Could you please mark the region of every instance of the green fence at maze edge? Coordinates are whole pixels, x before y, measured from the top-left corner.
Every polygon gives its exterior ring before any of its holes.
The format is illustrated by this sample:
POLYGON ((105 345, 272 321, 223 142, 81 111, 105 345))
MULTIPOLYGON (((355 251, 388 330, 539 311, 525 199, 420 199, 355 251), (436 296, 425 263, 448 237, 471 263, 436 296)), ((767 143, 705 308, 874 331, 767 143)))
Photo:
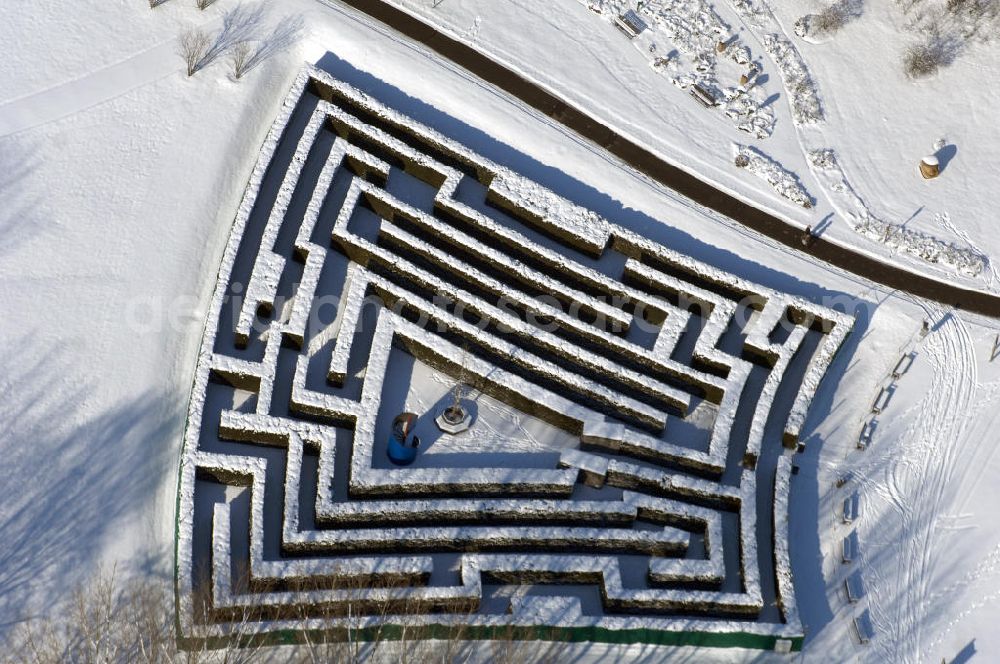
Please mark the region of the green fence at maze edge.
POLYGON ((774 650, 776 642, 782 639, 791 641, 794 653, 801 650, 805 636, 782 636, 735 632, 670 631, 644 628, 617 630, 593 626, 585 627, 559 627, 532 625, 510 626, 446 625, 438 624, 404 626, 392 622, 380 626, 351 629, 343 627, 324 630, 280 630, 234 638, 227 637, 179 638, 182 649, 194 650, 205 647, 215 649, 231 646, 277 646, 304 643, 306 633, 310 642, 348 642, 398 641, 404 638, 416 640, 455 639, 466 641, 489 640, 536 641, 571 643, 643 644, 663 646, 735 647, 762 650, 774 650))

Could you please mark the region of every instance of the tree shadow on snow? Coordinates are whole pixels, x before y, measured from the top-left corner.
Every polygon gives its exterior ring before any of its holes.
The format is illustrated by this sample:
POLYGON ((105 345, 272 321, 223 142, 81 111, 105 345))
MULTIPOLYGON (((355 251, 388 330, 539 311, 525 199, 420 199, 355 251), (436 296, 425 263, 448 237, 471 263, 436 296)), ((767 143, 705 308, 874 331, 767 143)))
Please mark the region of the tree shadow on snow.
POLYGON ((39 167, 41 160, 35 145, 28 145, 26 140, 16 136, 0 137, 0 201, 4 201, 0 207, 0 256, 13 253, 17 248, 39 234, 45 226, 45 220, 39 217, 38 209, 43 203, 38 191, 29 186, 23 186, 31 177, 34 171, 39 167))
MULTIPOLYGON (((40 348, 33 334, 13 342, 13 347, 30 349, 22 355, 7 354, 0 369, 0 400, 5 430, 20 432, 4 441, 4 470, 0 484, 0 608, 0 638, 19 621, 51 608, 97 570, 103 547, 113 542, 124 519, 137 520, 147 514, 165 479, 174 475, 176 461, 174 447, 160 444, 163 440, 180 439, 182 403, 154 390, 126 398, 112 409, 91 413, 92 385, 68 383, 66 378, 81 360, 66 349, 40 348)), ((119 571, 170 576, 162 550, 138 546, 137 559, 117 564, 119 571)), ((160 525, 152 520, 145 527, 155 531, 160 525)), ((141 535, 142 527, 134 527, 131 533, 141 535)))

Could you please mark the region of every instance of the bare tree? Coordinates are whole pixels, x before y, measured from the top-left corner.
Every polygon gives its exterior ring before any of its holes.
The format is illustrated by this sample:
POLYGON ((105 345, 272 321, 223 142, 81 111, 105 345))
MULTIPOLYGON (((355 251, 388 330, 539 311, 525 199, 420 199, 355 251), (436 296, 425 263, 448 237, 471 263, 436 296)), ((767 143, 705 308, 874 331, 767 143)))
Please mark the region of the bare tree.
MULTIPOLYGON (((499 664, 559 661, 563 648, 561 643, 519 642, 512 626, 495 628, 488 644, 475 641, 468 626, 478 609, 478 601, 466 599, 441 608, 414 594, 413 579, 346 574, 337 577, 334 586, 342 592, 341 600, 321 602, 302 601, 258 606, 242 602, 226 607, 214 606, 210 576, 200 575, 192 590, 193 624, 218 626, 220 638, 195 638, 180 644, 176 641, 173 586, 167 579, 137 579, 119 585, 113 570, 110 574, 98 573, 93 582, 78 587, 64 606, 51 608, 52 618, 29 618, 20 623, 0 651, 0 664, 49 664, 53 662, 125 662, 143 664, 209 663, 236 664, 277 661, 313 664, 379 662, 410 664, 434 661, 451 664, 485 660, 499 664), (258 633, 269 622, 289 622, 307 625, 311 628, 297 633, 295 646, 276 649, 258 633), (446 614, 458 618, 446 637, 429 640, 422 616, 443 608, 446 614), (379 590, 377 599, 372 597, 372 589, 379 590)), ((235 597, 246 599, 261 589, 259 580, 251 584, 247 569, 241 566, 232 582, 235 597)), ((312 580, 286 580, 286 588, 292 595, 316 588, 312 580)))
POLYGON ((99 572, 93 583, 77 588, 63 610, 55 613, 60 618, 32 618, 19 623, 2 655, 0 661, 23 662, 30 664, 47 664, 55 661, 164 663, 173 661, 178 653, 173 633, 170 597, 166 584, 153 581, 133 581, 119 588, 113 571, 109 574, 99 572))
POLYGON ((230 59, 233 69, 233 77, 238 80, 245 74, 275 55, 289 48, 300 39, 304 26, 304 21, 301 15, 290 15, 281 19, 267 36, 257 41, 255 46, 251 47, 249 40, 234 43, 230 52, 230 59))
POLYGON ((849 13, 843 3, 836 3, 825 8, 813 16, 810 27, 814 30, 816 35, 822 35, 834 33, 845 25, 849 18, 849 13))
POLYGON ((233 45, 230 51, 230 62, 232 66, 232 74, 234 79, 239 80, 249 70, 249 66, 254 49, 251 43, 247 41, 240 41, 233 45))
POLYGON ((211 5, 214 4, 215 0, 195 0, 196 5, 201 11, 205 9, 211 5))
POLYGON ((180 53, 186 64, 187 76, 191 76, 204 66, 206 55, 212 42, 212 37, 202 29, 192 28, 184 32, 179 39, 180 53))

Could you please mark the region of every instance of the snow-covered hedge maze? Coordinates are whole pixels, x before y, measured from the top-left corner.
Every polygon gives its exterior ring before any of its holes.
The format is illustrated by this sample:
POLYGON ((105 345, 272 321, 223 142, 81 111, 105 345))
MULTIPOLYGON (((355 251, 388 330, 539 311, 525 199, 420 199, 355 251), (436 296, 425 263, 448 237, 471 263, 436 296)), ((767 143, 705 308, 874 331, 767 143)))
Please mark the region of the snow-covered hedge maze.
POLYGON ((299 76, 267 140, 241 205, 222 264, 193 387, 180 479, 177 560, 179 626, 186 639, 319 630, 338 638, 371 638, 378 625, 406 625, 420 635, 439 636, 460 628, 464 638, 551 638, 773 648, 778 639, 801 643, 786 537, 793 452, 811 400, 854 320, 845 315, 710 267, 603 219, 312 67, 299 76), (403 410, 415 411, 423 442, 412 466, 394 466, 386 457, 391 421, 403 410), (457 380, 464 385, 463 403, 476 415, 470 430, 454 437, 438 433, 433 422, 457 380), (518 426, 499 426, 500 411, 518 426))

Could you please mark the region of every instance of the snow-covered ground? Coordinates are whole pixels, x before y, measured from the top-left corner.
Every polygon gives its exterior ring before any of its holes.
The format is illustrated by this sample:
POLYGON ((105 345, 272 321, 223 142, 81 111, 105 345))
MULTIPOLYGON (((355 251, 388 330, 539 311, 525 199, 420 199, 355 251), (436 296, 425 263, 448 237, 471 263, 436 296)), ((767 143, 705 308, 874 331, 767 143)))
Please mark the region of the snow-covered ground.
MULTIPOLYGON (((992 438, 1000 381, 1000 363, 990 361, 999 324, 910 299, 803 257, 690 205, 452 66, 338 6, 307 0, 273 3, 269 20, 302 13, 309 30, 299 43, 234 83, 223 59, 187 79, 174 42, 183 25, 201 23, 215 30, 234 3, 220 0, 205 12, 175 0, 151 11, 143 1, 88 2, 68 10, 51 1, 4 12, 0 38, 11 47, 0 62, 0 299, 7 316, 0 348, 0 447, 5 471, 0 484, 0 630, 89 575, 99 563, 170 574, 177 463, 201 328, 232 219, 261 142, 302 59, 312 61, 573 200, 673 248, 757 282, 821 302, 856 307, 860 322, 831 381, 824 383, 802 437, 808 447, 792 486, 792 560, 800 611, 808 629, 806 661, 934 662, 973 651, 988 660, 1000 653, 1000 635, 992 628, 1000 614, 1000 522, 994 514, 1000 465, 992 438), (866 451, 855 446, 872 404, 902 354, 913 351, 913 364, 898 379, 866 451), (849 618, 868 609, 875 635, 869 646, 856 645, 849 618), (862 575, 865 597, 849 605, 842 580, 856 569, 862 575), (860 553, 849 566, 841 563, 841 539, 856 528, 860 553), (852 491, 859 497, 859 515, 849 527, 839 512, 852 491), (918 335, 924 318, 932 322, 928 336, 918 335), (849 470, 854 476, 840 488, 835 481, 849 470)), ((864 14, 823 45, 793 40, 820 85, 825 125, 796 133, 774 65, 763 61, 777 122, 774 135, 758 144, 657 75, 624 37, 574 0, 546 4, 481 0, 399 0, 700 175, 806 226, 836 211, 810 172, 800 142, 834 148, 854 187, 880 217, 994 254, 990 176, 1000 145, 990 134, 996 47, 975 46, 934 79, 912 84, 897 66, 903 42, 881 37, 901 23, 890 2, 869 3, 864 14), (731 166, 733 142, 752 143, 797 175, 819 202, 811 211, 784 201, 765 183, 731 166), (942 137, 957 148, 939 180, 924 182, 915 164, 942 137)), ((868 245, 837 217, 829 235, 944 278, 963 277, 868 245)), ((651 647, 580 647, 581 656, 598 658, 606 652, 656 662, 665 654, 651 647)), ((769 655, 741 651, 683 652, 700 661, 760 661, 769 655)), ((774 8, 787 31, 802 8, 790 2, 774 8)), ((715 8, 742 31, 728 3, 715 8)), ((986 272, 980 287, 1000 287, 986 272)))

